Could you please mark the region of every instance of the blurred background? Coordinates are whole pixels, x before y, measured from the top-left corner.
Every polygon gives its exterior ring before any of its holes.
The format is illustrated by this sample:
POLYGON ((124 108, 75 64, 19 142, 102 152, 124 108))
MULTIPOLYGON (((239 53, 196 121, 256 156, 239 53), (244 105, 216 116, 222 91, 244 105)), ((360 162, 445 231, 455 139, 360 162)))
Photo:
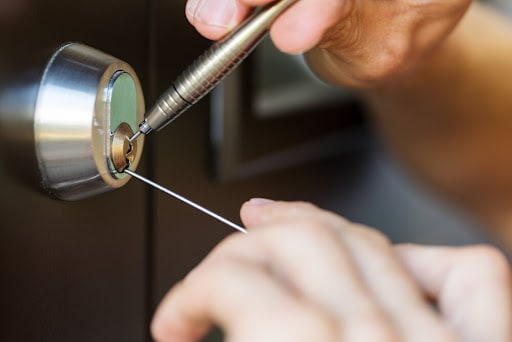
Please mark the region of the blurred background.
MULTIPOLYGON (((351 219, 381 229, 394 241, 460 245, 489 240, 478 232, 478 227, 467 214, 421 187, 397 164, 375 136, 363 105, 353 93, 323 86, 309 74, 299 56, 284 56, 278 52, 266 41, 224 84, 160 133, 154 133, 147 139, 140 173, 238 223, 238 211, 242 202, 252 197, 309 201, 351 219)), ((149 341, 148 326, 154 309, 167 290, 193 267, 224 237, 232 232, 229 228, 194 210, 133 180, 122 189, 79 202, 60 202, 49 198, 8 171, 8 160, 0 154, 0 214, 0 308, 1 316, 0 341, 149 341)), ((0 77, 18 70, 20 62, 42 54, 47 56, 62 43, 70 41, 82 42, 126 61, 136 70, 143 86, 147 105, 151 104, 179 73, 212 43, 198 35, 186 22, 184 14, 185 0, 78 0, 71 3, 58 0, 0 0, 0 77)), ((10 87, 6 80, 1 87, 10 87)))

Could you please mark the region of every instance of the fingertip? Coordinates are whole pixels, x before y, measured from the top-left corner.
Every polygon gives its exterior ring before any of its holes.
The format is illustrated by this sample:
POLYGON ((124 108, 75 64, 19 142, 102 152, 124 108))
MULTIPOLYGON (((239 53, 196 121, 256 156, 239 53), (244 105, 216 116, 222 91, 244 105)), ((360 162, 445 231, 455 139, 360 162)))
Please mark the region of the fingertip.
POLYGON ((168 341, 173 334, 173 326, 172 313, 170 308, 172 308, 172 304, 171 300, 175 291, 176 287, 170 290, 163 299, 157 308, 154 314, 150 324, 150 333, 154 340, 160 342, 164 341, 168 341))
POLYGON ((228 34, 229 34, 230 30, 229 28, 225 27, 216 27, 199 23, 192 24, 196 30, 200 35, 209 40, 216 41, 222 38, 228 34))
POLYGON ((217 40, 225 36, 241 23, 251 10, 249 6, 236 0, 188 0, 185 9, 186 16, 191 25, 203 36, 208 39, 217 40))
POLYGON ((158 315, 155 315, 155 316, 151 322, 150 327, 150 331, 152 339, 157 342, 161 342, 168 341, 172 333, 170 327, 161 320, 158 315))
POLYGON ((240 215, 243 222, 246 227, 249 228, 259 223, 263 220, 263 211, 264 207, 267 207, 275 203, 275 201, 270 199, 264 198, 252 198, 245 202, 242 206, 240 211, 240 215))
POLYGON ((191 16, 187 13, 187 18, 189 22, 195 29, 200 35, 207 39, 212 40, 219 40, 230 32, 231 28, 226 26, 218 26, 212 25, 198 21, 197 19, 191 16))
POLYGON ((150 324, 150 333, 154 341, 159 342, 169 341, 170 336, 172 336, 172 329, 169 324, 164 324, 166 323, 162 318, 161 309, 159 308, 156 312, 150 324))
POLYGON ((195 312, 202 312, 198 307, 203 303, 194 303, 190 299, 190 290, 185 286, 185 282, 181 281, 172 287, 172 288, 163 298, 155 312, 152 320, 150 324, 150 333, 154 340, 158 342, 175 341, 189 342, 197 341, 206 335, 211 326, 210 321, 199 315, 195 312))
POLYGON ((275 203, 275 201, 271 199, 263 198, 252 198, 247 202, 247 205, 254 206, 261 206, 270 204, 275 203))

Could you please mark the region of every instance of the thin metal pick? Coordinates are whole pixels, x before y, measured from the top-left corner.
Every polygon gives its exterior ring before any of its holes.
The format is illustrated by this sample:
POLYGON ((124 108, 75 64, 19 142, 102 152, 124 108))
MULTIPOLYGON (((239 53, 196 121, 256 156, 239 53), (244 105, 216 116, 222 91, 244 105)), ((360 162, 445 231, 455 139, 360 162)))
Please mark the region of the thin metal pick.
POLYGON ((137 139, 142 133, 141 131, 137 131, 132 137, 128 138, 128 141, 131 143, 137 139))
POLYGON ((178 194, 150 180, 140 175, 129 169, 125 169, 123 172, 128 174, 137 179, 177 199, 195 208, 225 224, 243 233, 249 232, 244 228, 211 211, 178 194))

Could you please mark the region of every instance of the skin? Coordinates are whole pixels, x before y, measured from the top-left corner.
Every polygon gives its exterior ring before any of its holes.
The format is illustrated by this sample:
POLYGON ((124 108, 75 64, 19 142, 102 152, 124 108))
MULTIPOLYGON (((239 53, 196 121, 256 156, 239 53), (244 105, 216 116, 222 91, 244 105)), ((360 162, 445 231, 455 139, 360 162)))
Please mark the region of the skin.
POLYGON ((226 341, 496 341, 511 341, 512 304, 510 269, 504 256, 496 249, 486 246, 478 246, 459 248, 406 245, 394 246, 377 230, 352 223, 334 214, 306 203, 273 202, 257 199, 244 204, 241 211, 242 220, 250 231, 247 235, 235 234, 220 243, 204 261, 166 295, 153 319, 152 332, 156 341, 199 341, 213 325, 221 326, 226 335, 226 341), (439 310, 432 309, 431 302, 436 303, 439 310))
POLYGON ((448 38, 407 77, 398 77, 379 87, 363 91, 377 130, 392 152, 412 173, 431 190, 450 199, 477 219, 508 249, 512 250, 512 162, 510 133, 512 129, 512 100, 512 78, 504 75, 512 75, 512 45, 504 43, 512 40, 512 24, 493 10, 474 4, 448 38))
MULTIPOLYGON (((378 231, 351 222, 307 203, 290 203, 256 199, 243 204, 240 216, 251 234, 234 234, 219 244, 205 260, 167 294, 154 317, 152 331, 155 341, 199 341, 215 324, 222 329, 229 341, 512 341, 512 314, 511 273, 506 258, 497 249, 488 246, 448 247, 393 245, 378 231)), ((381 1, 375 0, 299 0, 272 25, 271 36, 276 46, 286 53, 304 53, 311 68, 323 79, 337 85, 357 89, 368 104, 376 127, 397 158, 432 189, 453 199, 476 215, 511 248, 512 140, 509 135, 512 130, 512 78, 502 75, 512 75, 512 44, 502 44, 512 41, 512 25, 498 14, 468 0, 381 1)), ((186 12, 187 18, 203 36, 214 40, 222 37, 238 25, 254 6, 265 4, 268 0, 188 0, 186 12)))
MULTIPOLYGON (((277 48, 287 53, 299 53, 308 51, 308 58, 314 71, 325 80, 344 86, 370 88, 394 78, 420 63, 422 59, 443 41, 464 14, 470 4, 470 0, 428 1, 383 1, 300 0, 279 17, 272 26, 270 32, 273 41, 277 48)), ((209 2, 205 0, 194 0, 187 3, 186 14, 189 21, 204 37, 217 40, 239 25, 253 7, 272 2, 268 0, 237 0, 209 1, 216 5, 230 3, 220 9, 208 8, 203 10, 201 6, 209 2), (222 23, 216 16, 216 12, 224 12, 228 17, 222 23)))
MULTIPOLYGON (((512 78, 503 75, 512 75, 512 44, 503 44, 512 40, 512 24, 504 17, 480 4, 465 0, 386 1, 336 0, 301 0, 278 18, 271 28, 271 35, 275 45, 285 53, 304 53, 313 71, 326 81, 344 87, 357 89, 369 107, 368 113, 384 143, 388 145, 397 160, 431 191, 446 197, 464 209, 492 231, 504 245, 512 249, 512 156, 511 152, 512 110, 512 78)), ((186 17, 201 35, 211 39, 217 39, 225 35, 240 23, 253 6, 265 4, 269 0, 212 0, 208 10, 200 10, 207 0, 190 0, 187 4, 186 17), (218 18, 217 13, 224 13, 223 21, 218 18)))

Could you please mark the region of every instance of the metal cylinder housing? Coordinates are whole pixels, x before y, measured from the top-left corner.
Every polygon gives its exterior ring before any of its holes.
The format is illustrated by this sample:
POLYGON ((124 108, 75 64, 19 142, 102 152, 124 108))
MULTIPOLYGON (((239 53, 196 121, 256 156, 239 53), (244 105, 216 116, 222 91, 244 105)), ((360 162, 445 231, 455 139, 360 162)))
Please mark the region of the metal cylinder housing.
MULTIPOLYGON (((134 71, 127 63, 95 49, 79 43, 70 43, 62 46, 53 53, 41 74, 33 80, 23 82, 23 89, 15 87, 0 95, 0 102, 10 103, 2 108, 0 117, 4 143, 14 142, 23 137, 25 152, 27 147, 27 140, 33 143, 34 153, 25 153, 26 158, 35 158, 39 183, 47 194, 63 200, 75 200, 84 198, 123 186, 131 177, 117 171, 112 160, 113 136, 119 125, 129 126, 128 132, 137 130, 137 125, 144 117, 144 100, 140 83, 134 71), (12 101, 13 92, 17 97, 24 96, 17 103, 12 101)), ((136 153, 130 156, 130 169, 135 170, 140 160, 143 144, 143 137, 137 140, 136 153)), ((16 152, 18 161, 24 158, 16 152)), ((14 144, 14 149, 22 150, 14 144)))

